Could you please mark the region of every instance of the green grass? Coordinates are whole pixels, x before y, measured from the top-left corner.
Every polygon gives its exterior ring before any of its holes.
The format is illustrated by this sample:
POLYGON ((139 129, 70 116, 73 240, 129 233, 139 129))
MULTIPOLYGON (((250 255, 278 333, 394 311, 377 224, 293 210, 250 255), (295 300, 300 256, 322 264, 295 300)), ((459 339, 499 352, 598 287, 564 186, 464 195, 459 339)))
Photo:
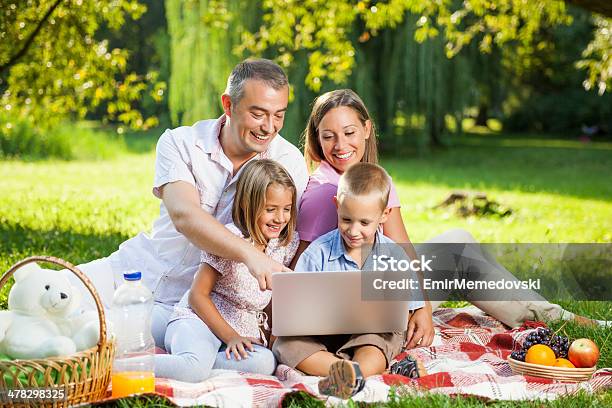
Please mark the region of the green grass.
MULTIPOLYGON (((421 242, 451 228, 466 228, 481 242, 612 242, 612 185, 609 181, 612 167, 612 143, 587 143, 539 136, 485 135, 470 134, 454 141, 454 147, 425 156, 386 157, 381 161, 394 178, 402 204, 402 212, 409 234, 414 242, 421 242), (514 211, 511 216, 502 218, 496 216, 460 218, 451 209, 432 209, 451 192, 458 189, 481 191, 514 211)), ((46 160, 26 162, 12 159, 0 161, 3 188, 0 197, 0 270, 4 271, 16 261, 34 254, 56 255, 76 264, 110 254, 123 241, 141 231, 149 229, 159 210, 159 202, 151 193, 154 165, 154 147, 159 131, 126 136, 124 150, 104 160, 90 161, 81 160, 71 161, 46 160)), ((567 325, 562 329, 572 338, 591 337, 603 348, 600 366, 612 367, 611 330, 596 329, 567 325)), ((481 406, 479 400, 430 395, 425 397, 403 396, 400 402, 392 402, 382 406, 407 406, 419 405, 466 407, 481 406)), ((552 403, 530 402, 518 406, 610 406, 612 392, 594 396, 584 395, 566 398, 552 403)), ((566 301, 561 304, 569 310, 595 318, 612 320, 611 302, 566 301)), ((288 400, 293 406, 316 405, 314 400, 307 398, 298 401, 288 400)), ((145 402, 143 406, 168 406, 162 400, 145 402)), ((7 286, 0 293, 0 305, 5 307, 7 286)), ((124 406, 139 406, 143 400, 130 399, 124 406)), ((491 406, 509 406, 504 401, 491 406)), ((553 322, 550 326, 558 328, 560 323, 553 322)))
POLYGON ((465 135, 455 146, 428 156, 384 159, 383 163, 398 187, 404 220, 413 242, 421 242, 451 228, 466 228, 481 242, 612 242, 612 186, 609 175, 612 164, 612 143, 597 143, 583 144, 577 141, 521 136, 465 135), (457 218, 450 210, 432 208, 443 201, 452 190, 484 191, 488 197, 513 210, 510 217, 457 218))
MULTIPOLYGON (((582 408, 586 407, 597 408, 608 408, 612 403, 612 392, 591 395, 584 393, 564 397, 551 401, 526 401, 522 402, 500 401, 485 402, 475 397, 456 396, 452 398, 442 395, 427 393, 417 395, 411 394, 402 394, 393 391, 389 402, 383 403, 376 403, 368 404, 349 401, 346 407, 369 407, 410 408, 435 407, 444 408, 470 408, 484 406, 498 408, 518 407, 523 408, 582 408)), ((175 406, 168 400, 157 396, 144 396, 137 398, 127 398, 109 403, 95 404, 94 407, 105 408, 145 408, 171 407, 175 406)), ((303 392, 295 392, 285 396, 282 406, 286 408, 321 408, 326 407, 324 403, 303 392)))
MULTIPOLYGON (((418 395, 408 394, 401 394, 397 391, 393 391, 389 401, 385 403, 375 403, 371 404, 348 402, 347 407, 369 407, 410 408, 435 407, 444 408, 470 408, 484 406, 498 408, 518 407, 523 408, 582 408, 586 407, 597 408, 608 408, 612 403, 612 392, 590 395, 582 392, 576 395, 563 397, 552 401, 526 401, 522 402, 500 401, 485 402, 475 397, 458 396, 451 398, 443 395, 422 393, 418 395)), ((174 406, 170 401, 162 397, 154 396, 143 396, 136 398, 126 398, 107 403, 95 404, 94 406, 100 408, 158 408, 174 406)), ((293 392, 284 397, 282 407, 287 408, 324 408, 325 404, 304 392, 293 392)))
POLYGON ((101 128, 96 122, 63 123, 55 126, 50 129, 38 129, 26 122, 13 120, 0 115, 0 121, 4 126, 0 128, 0 158, 30 160, 39 160, 49 158, 64 160, 105 160, 117 157, 128 150, 124 137, 116 133, 112 128, 101 128))
MULTIPOLYGON (((548 407, 555 408, 609 407, 612 402, 612 393, 601 393, 596 395, 580 394, 551 401, 529 401, 523 402, 497 401, 485 402, 475 397, 456 396, 452 398, 443 395, 429 394, 415 395, 392 395, 389 402, 368 404, 362 403, 349 402, 346 407, 373 407, 406 408, 436 407, 445 408, 467 408, 484 406, 488 407, 503 408, 511 407, 534 408, 548 407)), ((320 408, 325 406, 322 402, 314 399, 303 392, 288 395, 283 402, 283 406, 289 408, 307 407, 320 408)))

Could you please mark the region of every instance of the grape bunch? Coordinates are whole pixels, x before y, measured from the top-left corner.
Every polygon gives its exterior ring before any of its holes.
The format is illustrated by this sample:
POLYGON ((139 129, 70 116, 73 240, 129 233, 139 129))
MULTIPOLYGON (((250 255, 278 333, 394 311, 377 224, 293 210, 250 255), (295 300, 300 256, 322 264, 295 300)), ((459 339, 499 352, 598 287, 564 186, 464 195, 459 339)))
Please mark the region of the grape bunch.
POLYGON ((548 345, 552 348, 557 358, 568 358, 569 343, 569 339, 567 337, 558 335, 553 335, 550 340, 548 345))
POLYGON ((526 351, 522 349, 521 350, 515 351, 514 350, 511 354, 512 359, 524 362, 525 360, 526 355, 526 351))
POLYGON ((526 354, 530 347, 539 344, 547 345, 554 351, 556 358, 567 358, 567 355, 569 347, 569 341, 567 337, 551 333, 553 332, 548 328, 540 328, 528 335, 523 343, 522 348, 511 353, 511 357, 515 360, 521 361, 525 361, 526 354))

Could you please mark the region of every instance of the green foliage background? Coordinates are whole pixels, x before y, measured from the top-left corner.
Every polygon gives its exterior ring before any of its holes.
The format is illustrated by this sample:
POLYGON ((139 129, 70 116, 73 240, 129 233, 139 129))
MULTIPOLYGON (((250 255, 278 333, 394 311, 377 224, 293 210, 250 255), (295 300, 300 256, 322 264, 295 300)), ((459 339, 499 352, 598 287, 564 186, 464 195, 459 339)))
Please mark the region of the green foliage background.
POLYGON ((50 148, 46 131, 64 121, 87 118, 115 125, 120 134, 130 129, 146 129, 160 123, 165 126, 187 124, 221 114, 219 98, 234 63, 250 55, 275 59, 287 70, 292 86, 291 101, 283 134, 291 141, 298 142, 313 99, 322 92, 339 87, 352 87, 363 97, 377 121, 383 151, 403 152, 452 145, 453 134, 461 134, 464 117, 473 117, 482 126, 492 117, 501 120, 507 130, 555 132, 572 137, 587 128, 596 133, 610 134, 612 126, 612 100, 608 89, 611 60, 610 19, 567 5, 564 1, 480 0, 432 2, 409 0, 369 1, 333 0, 325 1, 241 0, 130 0, 87 2, 80 0, 1 0, 4 12, 0 14, 0 39, 12 46, 0 49, 0 110, 3 122, 0 131, 4 156, 34 155, 17 149, 30 148, 63 158, 62 148, 50 148), (23 129, 33 129, 26 137, 23 129))
MULTIPOLYGON (((123 122, 134 128, 146 128, 157 124, 157 118, 144 116, 137 106, 137 102, 146 93, 157 99, 161 98, 165 84, 157 82, 157 71, 141 75, 127 70, 129 51, 119 48, 111 48, 107 38, 97 38, 102 27, 115 31, 141 16, 147 9, 135 0, 104 1, 60 0, 34 1, 12 1, 2 0, 2 10, 0 21, 0 38, 3 44, 11 44, 0 48, 0 106, 16 120, 27 120, 39 128, 47 128, 66 118, 83 118, 89 112, 105 104, 105 117, 123 122)), ((10 127, 2 126, 0 132, 11 133, 10 127)))
POLYGON ((313 100, 321 92, 340 87, 352 87, 362 96, 376 119, 384 150, 396 152, 410 148, 422 151, 430 145, 450 145, 449 133, 461 133, 463 117, 484 115, 484 123, 491 117, 501 118, 509 129, 577 134, 583 126, 595 126, 605 132, 611 129, 611 97, 583 90, 584 72, 575 68, 584 50, 599 32, 590 13, 581 9, 569 8, 562 1, 516 3, 512 0, 496 2, 470 1, 464 3, 392 1, 387 3, 366 1, 290 2, 268 0, 259 2, 166 0, 167 15, 170 31, 173 67, 170 82, 170 110, 173 123, 189 124, 198 119, 220 115, 219 94, 224 91, 226 74, 243 57, 257 55, 275 59, 287 69, 292 86, 292 98, 283 135, 294 142, 298 141, 313 100))

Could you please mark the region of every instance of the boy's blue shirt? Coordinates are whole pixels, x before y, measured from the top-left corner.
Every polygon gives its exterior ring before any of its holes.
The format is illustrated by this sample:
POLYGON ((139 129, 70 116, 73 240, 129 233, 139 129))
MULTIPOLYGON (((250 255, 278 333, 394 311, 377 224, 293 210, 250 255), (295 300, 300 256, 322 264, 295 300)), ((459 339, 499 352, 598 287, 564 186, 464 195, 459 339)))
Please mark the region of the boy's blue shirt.
MULTIPOLYGON (((338 229, 334 229, 313 241, 301 255, 294 269, 296 271, 308 272, 327 271, 350 271, 361 270, 357 262, 350 257, 347 253, 341 236, 338 229)), ((396 259, 400 257, 404 258, 408 257, 403 250, 394 241, 377 231, 374 244, 371 252, 368 256, 368 260, 364 261, 364 266, 369 264, 373 256, 388 255, 392 256, 396 259)), ((408 303, 410 310, 418 309, 424 306, 424 301, 412 301, 408 303)))

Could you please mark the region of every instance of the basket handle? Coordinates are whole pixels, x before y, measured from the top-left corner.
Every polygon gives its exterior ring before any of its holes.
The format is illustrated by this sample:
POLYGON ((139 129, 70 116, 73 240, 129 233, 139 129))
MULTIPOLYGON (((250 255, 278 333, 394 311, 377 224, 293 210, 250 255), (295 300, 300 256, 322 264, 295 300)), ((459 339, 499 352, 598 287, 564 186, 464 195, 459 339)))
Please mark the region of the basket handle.
POLYGON ((20 268, 27 264, 35 262, 44 262, 56 264, 69 270, 75 274, 83 283, 93 297, 97 308, 100 329, 99 334, 98 348, 101 348, 106 342, 106 323, 104 309, 98 294, 91 281, 87 276, 72 264, 59 258, 48 256, 32 256, 16 263, 0 278, 0 288, 4 287, 9 278, 20 268))

